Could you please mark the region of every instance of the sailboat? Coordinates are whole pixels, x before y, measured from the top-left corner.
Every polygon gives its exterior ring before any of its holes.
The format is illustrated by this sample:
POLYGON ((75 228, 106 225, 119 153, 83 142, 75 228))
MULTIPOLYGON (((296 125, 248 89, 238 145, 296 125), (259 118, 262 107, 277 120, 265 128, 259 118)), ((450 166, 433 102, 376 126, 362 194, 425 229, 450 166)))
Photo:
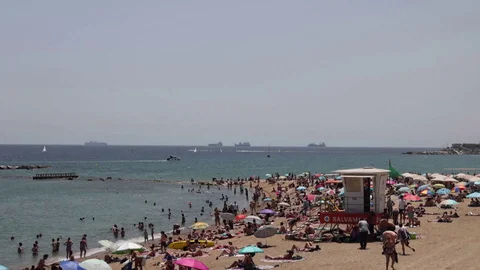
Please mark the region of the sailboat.
POLYGON ((197 153, 197 148, 196 148, 192 151, 195 153, 197 153))
POLYGON ((47 152, 46 146, 44 146, 42 152, 47 152))
POLYGON ((221 154, 223 151, 221 148, 220 150, 221 154))

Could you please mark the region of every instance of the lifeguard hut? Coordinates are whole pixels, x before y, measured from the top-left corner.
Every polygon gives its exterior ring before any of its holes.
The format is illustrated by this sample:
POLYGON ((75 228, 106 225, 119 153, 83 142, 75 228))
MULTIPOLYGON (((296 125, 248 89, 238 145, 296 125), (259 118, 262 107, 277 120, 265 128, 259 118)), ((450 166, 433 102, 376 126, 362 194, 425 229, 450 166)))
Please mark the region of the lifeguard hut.
POLYGON ((377 222, 378 224, 379 218, 385 207, 385 200, 386 184, 390 171, 388 170, 368 167, 364 168, 339 170, 333 172, 339 174, 342 178, 344 189, 344 211, 332 212, 324 212, 320 213, 320 223, 341 224, 357 224, 360 218, 367 218, 371 211, 374 211, 377 217, 377 222))

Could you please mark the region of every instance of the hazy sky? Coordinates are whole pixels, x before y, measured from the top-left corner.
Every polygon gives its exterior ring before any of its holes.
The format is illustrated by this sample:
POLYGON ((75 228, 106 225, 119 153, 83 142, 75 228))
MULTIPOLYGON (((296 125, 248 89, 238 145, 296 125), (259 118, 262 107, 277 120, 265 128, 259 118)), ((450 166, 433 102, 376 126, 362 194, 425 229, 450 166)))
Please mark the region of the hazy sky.
POLYGON ((254 145, 305 145, 311 142, 325 141, 330 146, 444 146, 449 142, 480 142, 480 1, 151 1, 1 1, 0 9, 0 143, 79 144, 89 140, 99 140, 114 144, 206 144, 221 140, 226 144, 248 140, 254 145))

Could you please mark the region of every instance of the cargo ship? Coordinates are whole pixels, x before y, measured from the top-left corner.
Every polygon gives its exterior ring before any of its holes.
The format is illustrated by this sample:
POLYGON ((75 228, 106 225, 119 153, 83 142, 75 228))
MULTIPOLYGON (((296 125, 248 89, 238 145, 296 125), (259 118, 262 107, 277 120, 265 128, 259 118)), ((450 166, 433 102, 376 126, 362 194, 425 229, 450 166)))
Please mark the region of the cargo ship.
POLYGON ((248 142, 239 142, 238 144, 234 144, 235 147, 251 147, 250 143, 248 142))
POLYGON ((104 142, 91 141, 89 142, 85 142, 84 146, 89 147, 104 147, 108 145, 108 144, 104 142))
POLYGON ((313 147, 322 148, 326 147, 326 144, 323 142, 318 144, 314 143, 308 144, 307 148, 308 147, 313 147))
POLYGON ((216 143, 208 144, 208 147, 222 147, 223 145, 223 143, 221 142, 216 143))

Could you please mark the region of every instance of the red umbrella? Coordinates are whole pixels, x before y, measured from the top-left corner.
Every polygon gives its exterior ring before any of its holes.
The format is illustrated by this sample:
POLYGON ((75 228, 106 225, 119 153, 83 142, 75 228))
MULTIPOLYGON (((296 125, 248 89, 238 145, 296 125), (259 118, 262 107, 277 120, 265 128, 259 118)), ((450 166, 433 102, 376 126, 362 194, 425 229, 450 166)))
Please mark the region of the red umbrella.
POLYGON ((342 183, 342 181, 340 180, 329 180, 325 182, 328 184, 335 184, 342 183))
POLYGON ((408 194, 404 196, 404 200, 411 201, 420 201, 421 199, 420 197, 412 194, 408 194))
POLYGON ((245 219, 247 216, 242 214, 240 214, 236 216, 235 219, 236 220, 238 221, 241 220, 245 219))
POLYGON ((309 194, 308 196, 307 194, 307 198, 310 202, 311 201, 315 200, 316 196, 316 195, 309 194))

